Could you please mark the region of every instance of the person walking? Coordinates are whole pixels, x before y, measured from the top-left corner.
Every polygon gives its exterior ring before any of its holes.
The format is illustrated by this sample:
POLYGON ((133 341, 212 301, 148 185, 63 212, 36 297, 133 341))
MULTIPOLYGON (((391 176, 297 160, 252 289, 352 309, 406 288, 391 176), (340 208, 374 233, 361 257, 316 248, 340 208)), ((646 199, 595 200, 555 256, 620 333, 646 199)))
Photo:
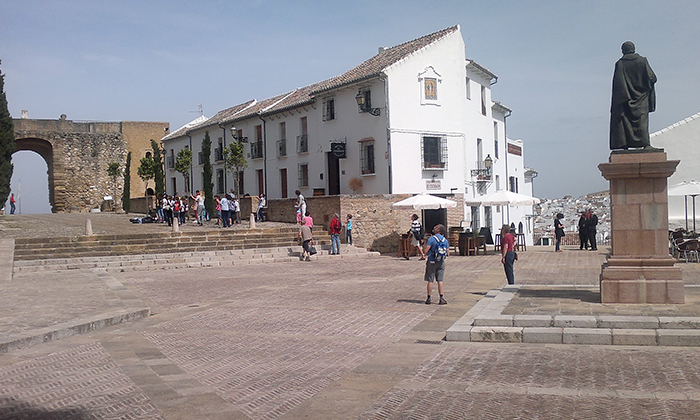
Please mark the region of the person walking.
POLYGON ((262 222, 266 221, 264 219, 263 210, 266 206, 266 197, 264 193, 261 193, 260 196, 255 197, 259 199, 258 204, 256 216, 258 222, 262 222))
POLYGON ((332 246, 331 251, 331 255, 340 255, 340 239, 339 235, 341 230, 341 225, 338 214, 334 213, 333 217, 330 223, 329 229, 331 237, 332 246))
POLYGON ((587 251, 589 245, 588 242, 587 224, 586 211, 582 211, 578 223, 578 227, 580 246, 580 250, 586 249, 587 251))
POLYGON ((563 213, 558 213, 554 219, 555 237, 556 241, 555 248, 555 252, 563 252, 560 248, 562 239, 565 235, 564 229, 561 221, 564 217, 563 213))
POLYGON ((311 246, 313 242, 313 235, 310 228, 306 225, 304 220, 302 218, 301 225, 299 231, 299 238, 302 244, 301 261, 310 261, 311 250, 311 246))
POLYGON ((592 209, 588 209, 588 239, 590 243, 591 250, 596 251, 597 249, 597 243, 596 239, 598 219, 597 215, 595 215, 592 209))
POLYGON ((297 209, 297 213, 296 219, 297 223, 300 223, 307 211, 307 206, 306 201, 300 190, 296 190, 295 193, 297 197, 297 202, 296 200, 295 208, 297 209))
POLYGON ((349 246, 353 244, 352 231, 352 215, 348 213, 346 220, 346 242, 349 246))
POLYGON ((427 297, 425 304, 431 304, 432 287, 434 282, 437 282, 439 296, 440 296, 439 302, 440 306, 448 303, 444 298, 443 283, 445 267, 445 260, 449 253, 449 243, 445 236, 446 229, 443 224, 438 224, 432 230, 433 234, 428 240, 423 250, 423 254, 427 254, 427 258, 424 279, 427 283, 427 297))
POLYGON ((228 194, 226 194, 220 199, 221 209, 222 227, 225 228, 230 227, 230 203, 228 194))
POLYGON ((515 238, 511 232, 510 234, 510 225, 504 224, 501 230, 501 250, 502 254, 501 263, 503 264, 508 284, 510 285, 514 284, 514 261, 518 258, 514 250, 515 238))
MULTIPOLYGON (((411 239, 411 246, 415 247, 418 252, 421 256, 418 260, 425 260, 425 254, 421 246, 424 235, 424 231, 417 214, 413 214, 411 217, 411 227, 408 233, 411 239)), ((408 260, 409 256, 404 257, 408 260)))
POLYGON ((15 214, 16 207, 16 203, 14 195, 14 193, 11 193, 10 200, 10 214, 15 214))

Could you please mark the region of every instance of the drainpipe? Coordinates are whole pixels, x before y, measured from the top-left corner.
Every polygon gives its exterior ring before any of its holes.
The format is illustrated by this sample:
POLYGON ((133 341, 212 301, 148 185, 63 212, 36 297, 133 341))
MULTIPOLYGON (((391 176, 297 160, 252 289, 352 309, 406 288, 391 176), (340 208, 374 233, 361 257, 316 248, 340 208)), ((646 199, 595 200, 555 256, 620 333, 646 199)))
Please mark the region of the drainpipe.
POLYGON ((263 188, 267 198, 268 197, 267 172, 267 164, 266 141, 266 120, 262 116, 258 114, 259 119, 263 122, 263 172, 264 184, 263 188))
POLYGON ((190 172, 189 183, 190 185, 186 185, 187 191, 184 192, 191 193, 191 183, 192 185, 193 179, 193 167, 194 153, 192 149, 192 139, 191 135, 187 134, 189 138, 189 147, 192 154, 192 160, 190 166, 190 172))
MULTIPOLYGON (((384 83, 385 97, 385 117, 386 125, 387 157, 388 157, 387 161, 388 181, 389 189, 388 193, 393 194, 392 170, 392 166, 391 139, 391 135, 389 115, 389 96, 388 79, 386 75, 382 73, 380 80, 384 83)), ((375 165, 376 163, 376 155, 375 157, 375 165)))
MULTIPOLYGON (((224 125, 220 123, 217 125, 222 129, 223 133, 222 156, 223 155, 223 151, 226 147, 226 129, 224 125)), ((224 162, 224 173, 223 171, 224 177, 224 194, 227 190, 227 174, 226 165, 224 162)))

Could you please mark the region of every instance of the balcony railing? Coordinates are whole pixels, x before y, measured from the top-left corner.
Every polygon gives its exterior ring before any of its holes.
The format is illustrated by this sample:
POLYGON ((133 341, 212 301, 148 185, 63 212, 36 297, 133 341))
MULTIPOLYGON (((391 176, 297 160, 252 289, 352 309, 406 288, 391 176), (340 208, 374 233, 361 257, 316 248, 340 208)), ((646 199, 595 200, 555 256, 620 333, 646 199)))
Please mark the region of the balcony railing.
POLYGON ((492 167, 489 166, 487 167, 484 161, 477 161, 475 165, 476 169, 471 169, 471 176, 475 181, 480 182, 492 182, 492 167))
POLYGON ((250 144, 251 146, 251 159, 258 159, 263 158, 263 142, 259 141, 261 142, 255 142, 250 144))
POLYGON ((276 142, 276 145, 277 157, 283 157, 287 155, 286 144, 286 139, 281 139, 276 142))
POLYGON ((297 136, 297 153, 308 153, 308 134, 302 134, 304 135, 297 136))

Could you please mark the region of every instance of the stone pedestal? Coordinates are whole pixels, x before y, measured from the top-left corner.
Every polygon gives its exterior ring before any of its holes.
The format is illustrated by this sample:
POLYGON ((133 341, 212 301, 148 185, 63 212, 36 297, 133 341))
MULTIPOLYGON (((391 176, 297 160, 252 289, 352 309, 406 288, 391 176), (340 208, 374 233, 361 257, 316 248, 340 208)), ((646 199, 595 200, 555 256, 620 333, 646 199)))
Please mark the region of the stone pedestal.
POLYGON ((675 172, 678 160, 669 161, 664 150, 612 151, 608 162, 598 166, 604 178, 610 181, 612 252, 603 266, 600 277, 601 303, 654 303, 661 304, 684 303, 684 285, 680 268, 674 266, 676 260, 669 255, 668 234, 668 211, 667 178, 675 172))

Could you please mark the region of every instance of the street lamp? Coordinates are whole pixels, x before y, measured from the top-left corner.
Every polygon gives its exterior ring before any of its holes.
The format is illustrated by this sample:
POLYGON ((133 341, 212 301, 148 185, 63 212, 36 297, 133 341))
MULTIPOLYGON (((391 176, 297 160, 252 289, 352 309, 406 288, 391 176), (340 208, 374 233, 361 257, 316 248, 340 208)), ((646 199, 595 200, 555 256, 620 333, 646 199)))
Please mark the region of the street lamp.
POLYGON ((231 132, 232 139, 238 141, 242 143, 247 143, 248 141, 248 139, 249 138, 241 136, 240 139, 237 134, 237 130, 235 126, 231 126, 230 130, 231 132))
POLYGON ((380 116, 380 108, 371 108, 371 106, 368 102, 365 94, 370 91, 363 91, 363 89, 359 89, 358 93, 355 98, 358 105, 359 111, 363 113, 369 113, 374 116, 380 116))

